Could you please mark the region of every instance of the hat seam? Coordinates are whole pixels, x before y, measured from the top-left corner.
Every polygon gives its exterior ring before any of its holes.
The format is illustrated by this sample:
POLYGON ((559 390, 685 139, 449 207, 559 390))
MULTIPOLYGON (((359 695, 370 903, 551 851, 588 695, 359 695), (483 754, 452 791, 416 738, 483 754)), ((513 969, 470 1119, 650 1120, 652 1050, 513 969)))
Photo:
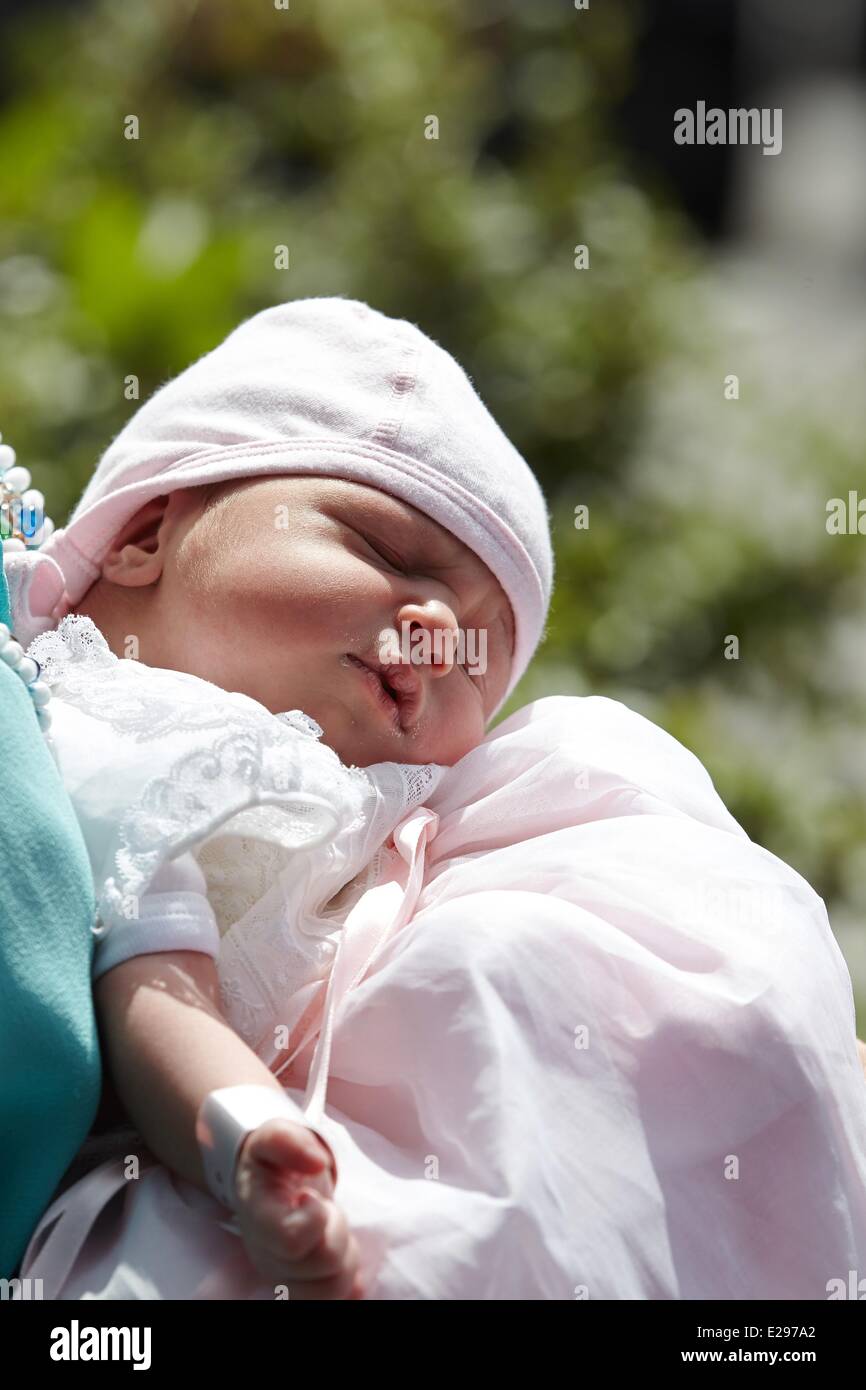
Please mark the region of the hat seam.
POLYGON ((417 367, 419 352, 417 344, 407 340, 402 344, 402 364, 392 375, 390 379, 391 394, 394 399, 394 408, 391 414, 382 416, 371 434, 371 441, 390 448, 394 446, 403 426, 410 401, 413 398, 418 379, 417 367))

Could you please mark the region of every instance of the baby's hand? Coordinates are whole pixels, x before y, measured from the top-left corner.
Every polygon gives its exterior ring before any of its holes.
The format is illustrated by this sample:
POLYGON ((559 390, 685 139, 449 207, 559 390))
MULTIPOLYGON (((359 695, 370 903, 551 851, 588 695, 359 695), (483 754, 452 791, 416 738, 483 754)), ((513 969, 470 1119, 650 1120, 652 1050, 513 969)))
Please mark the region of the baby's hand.
POLYGON ((343 1214, 334 1202, 329 1155, 310 1128, 286 1119, 271 1119, 251 1132, 243 1143, 236 1170, 237 1220, 246 1249, 257 1270, 269 1283, 287 1285, 291 1300, 341 1300, 359 1298, 364 1294, 359 1275, 359 1249, 343 1214))

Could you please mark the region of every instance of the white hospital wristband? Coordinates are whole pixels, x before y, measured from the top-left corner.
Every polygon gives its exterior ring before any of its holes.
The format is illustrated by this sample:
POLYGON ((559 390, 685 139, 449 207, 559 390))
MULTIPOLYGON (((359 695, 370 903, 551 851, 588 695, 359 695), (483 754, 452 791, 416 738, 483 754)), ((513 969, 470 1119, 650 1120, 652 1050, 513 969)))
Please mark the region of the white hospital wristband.
POLYGON ((247 1084, 232 1086, 211 1091, 202 1102, 196 1117, 196 1137, 202 1157, 205 1176, 209 1189, 218 1201, 233 1211, 237 1210, 235 1175, 239 1152, 246 1136, 268 1120, 283 1117, 310 1128, 330 1154, 333 1183, 338 1179, 336 1161, 330 1147, 319 1132, 310 1126, 301 1107, 284 1092, 278 1092, 264 1085, 247 1084))

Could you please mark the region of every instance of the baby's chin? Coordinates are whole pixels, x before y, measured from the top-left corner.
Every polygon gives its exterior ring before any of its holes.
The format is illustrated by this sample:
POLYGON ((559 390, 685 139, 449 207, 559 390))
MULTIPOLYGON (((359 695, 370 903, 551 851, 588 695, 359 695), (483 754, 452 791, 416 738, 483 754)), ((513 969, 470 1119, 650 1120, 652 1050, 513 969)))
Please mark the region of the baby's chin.
POLYGON ((371 756, 368 748, 352 749, 351 745, 336 747, 324 733, 321 741, 336 752, 344 764, 360 767, 370 767, 379 763, 390 762, 419 766, 431 764, 449 767, 456 765, 466 755, 483 742, 482 737, 464 746, 457 752, 440 749, 425 749, 424 754, 415 752, 408 741, 404 741, 392 750, 382 749, 376 756, 371 756))

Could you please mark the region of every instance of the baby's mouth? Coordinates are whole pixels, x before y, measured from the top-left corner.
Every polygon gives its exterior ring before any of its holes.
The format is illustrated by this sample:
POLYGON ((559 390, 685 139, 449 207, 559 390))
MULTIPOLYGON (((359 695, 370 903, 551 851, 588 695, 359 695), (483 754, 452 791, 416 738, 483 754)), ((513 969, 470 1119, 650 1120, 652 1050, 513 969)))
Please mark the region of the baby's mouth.
POLYGON ((404 730, 413 727, 421 702, 421 680, 410 667, 399 665, 383 665, 374 659, 367 659, 347 652, 348 661, 371 673, 377 678, 383 698, 391 702, 396 724, 404 730))

